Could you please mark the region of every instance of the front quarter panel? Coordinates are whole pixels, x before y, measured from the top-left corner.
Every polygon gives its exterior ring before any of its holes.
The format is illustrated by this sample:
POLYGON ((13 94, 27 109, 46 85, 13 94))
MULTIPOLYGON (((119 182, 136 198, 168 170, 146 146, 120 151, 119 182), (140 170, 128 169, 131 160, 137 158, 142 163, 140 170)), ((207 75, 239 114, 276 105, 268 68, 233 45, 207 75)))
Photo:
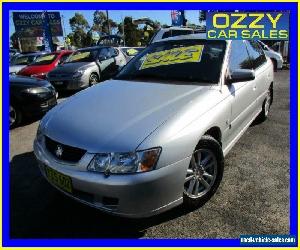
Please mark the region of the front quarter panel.
POLYGON ((186 158, 190 157, 196 146, 201 138, 207 130, 213 127, 219 127, 222 133, 222 137, 226 137, 229 132, 227 122, 230 116, 231 110, 230 98, 225 97, 217 88, 206 91, 206 93, 193 100, 182 110, 181 110, 174 116, 157 129, 140 144, 138 148, 140 150, 159 146, 163 148, 157 166, 159 168, 169 165, 186 158))

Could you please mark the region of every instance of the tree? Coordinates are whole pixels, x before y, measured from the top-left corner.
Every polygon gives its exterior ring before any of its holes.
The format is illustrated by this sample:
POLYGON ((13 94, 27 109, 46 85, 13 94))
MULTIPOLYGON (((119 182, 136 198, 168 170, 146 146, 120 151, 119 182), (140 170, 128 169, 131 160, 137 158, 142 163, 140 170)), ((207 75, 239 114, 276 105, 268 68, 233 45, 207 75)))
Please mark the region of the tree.
POLYGON ((90 27, 87 20, 85 19, 83 15, 79 13, 75 13, 74 17, 70 18, 69 22, 71 27, 72 33, 68 35, 72 45, 77 47, 78 48, 86 47, 91 45, 91 42, 90 35, 88 35, 88 33, 90 29, 90 27))
MULTIPOLYGON (((124 20, 124 26, 125 40, 126 46, 139 46, 139 42, 141 42, 143 35, 143 30, 138 29, 138 26, 134 24, 133 25, 132 18, 130 17, 125 17, 124 20)), ((119 33, 123 34, 123 25, 122 23, 118 25, 118 27, 119 33)))
POLYGON ((82 14, 76 12, 74 17, 70 18, 69 23, 73 32, 77 31, 75 30, 80 30, 87 31, 90 27, 87 20, 86 20, 82 14))
MULTIPOLYGON (((108 33, 107 17, 105 13, 101 11, 97 10, 96 10, 93 15, 93 25, 92 29, 95 31, 106 33, 108 33)), ((117 23, 115 22, 111 19, 109 19, 109 25, 111 30, 118 27, 117 23)))

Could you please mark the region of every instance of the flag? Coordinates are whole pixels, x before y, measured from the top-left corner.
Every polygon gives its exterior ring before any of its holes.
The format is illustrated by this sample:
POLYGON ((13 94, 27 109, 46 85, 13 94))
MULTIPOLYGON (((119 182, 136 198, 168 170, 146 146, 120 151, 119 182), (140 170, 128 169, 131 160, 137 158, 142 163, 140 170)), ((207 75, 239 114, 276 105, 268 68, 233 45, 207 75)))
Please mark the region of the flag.
POLYGON ((43 27, 43 41, 45 49, 45 51, 52 52, 54 51, 54 47, 53 44, 51 31, 50 27, 49 18, 47 11, 45 11, 42 13, 43 27))
POLYGON ((182 10, 171 10, 171 16, 172 22, 172 26, 182 26, 184 22, 184 11, 182 10))

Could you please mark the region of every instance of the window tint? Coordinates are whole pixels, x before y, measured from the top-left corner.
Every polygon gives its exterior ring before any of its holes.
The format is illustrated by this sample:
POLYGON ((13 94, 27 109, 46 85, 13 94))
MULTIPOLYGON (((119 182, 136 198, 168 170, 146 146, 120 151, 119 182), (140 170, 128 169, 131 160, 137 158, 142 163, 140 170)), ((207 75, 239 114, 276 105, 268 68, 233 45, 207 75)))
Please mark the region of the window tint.
POLYGON ((253 65, 254 70, 255 69, 262 65, 265 61, 266 63, 266 58, 262 48, 261 47, 258 42, 254 41, 246 41, 249 54, 251 60, 253 65))
POLYGON ((252 69, 252 65, 248 54, 246 46, 244 42, 240 40, 233 40, 231 44, 231 48, 229 60, 229 70, 231 71, 239 69, 252 69))

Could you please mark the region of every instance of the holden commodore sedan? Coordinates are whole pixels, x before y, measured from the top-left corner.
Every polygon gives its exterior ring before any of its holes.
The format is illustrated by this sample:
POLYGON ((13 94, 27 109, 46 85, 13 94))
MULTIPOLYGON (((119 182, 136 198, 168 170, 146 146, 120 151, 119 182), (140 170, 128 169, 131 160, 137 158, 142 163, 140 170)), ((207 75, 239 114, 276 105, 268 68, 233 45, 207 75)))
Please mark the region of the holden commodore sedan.
POLYGON ((130 61, 114 79, 84 90, 55 107, 41 121, 34 144, 34 150, 42 174, 52 185, 67 195, 83 203, 117 215, 128 217, 146 217, 163 212, 182 203, 185 207, 193 209, 208 201, 216 191, 222 179, 225 156, 255 119, 262 121, 268 117, 273 98, 273 74, 272 63, 265 55, 260 45, 255 41, 218 41, 206 40, 204 34, 197 34, 169 38, 153 43, 130 61))

